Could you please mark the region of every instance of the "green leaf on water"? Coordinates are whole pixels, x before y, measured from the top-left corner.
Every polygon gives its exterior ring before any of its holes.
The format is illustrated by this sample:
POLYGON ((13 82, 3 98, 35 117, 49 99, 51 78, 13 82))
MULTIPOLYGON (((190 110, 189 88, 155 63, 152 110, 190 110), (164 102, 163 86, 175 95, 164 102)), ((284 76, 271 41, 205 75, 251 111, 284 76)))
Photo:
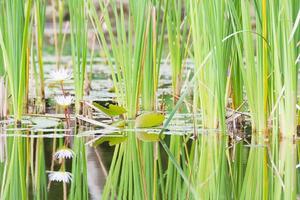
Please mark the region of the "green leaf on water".
POLYGON ((119 106, 117 102, 112 101, 108 100, 109 101, 94 101, 93 104, 96 107, 102 111, 102 112, 111 117, 116 116, 123 114, 127 112, 122 106, 119 106))
POLYGON ((135 121, 135 127, 138 128, 147 128, 154 127, 158 126, 162 124, 165 118, 165 117, 162 113, 156 112, 149 112, 142 114, 137 117, 135 121))
POLYGON ((99 138, 99 139, 94 142, 93 142, 92 146, 96 147, 97 146, 105 142, 108 142, 110 146, 115 146, 113 145, 119 144, 127 140, 127 136, 126 136, 119 134, 115 134, 115 133, 111 135, 106 135, 99 138))
POLYGON ((31 118, 31 122, 34 123, 33 128, 41 128, 39 129, 48 128, 55 127, 59 125, 59 120, 54 118, 38 117, 33 117, 35 118, 31 118))
POLYGON ((164 135, 160 136, 159 134, 155 133, 139 132, 137 132, 137 138, 142 141, 147 142, 157 142, 161 140, 159 139, 162 139, 166 136, 164 135))

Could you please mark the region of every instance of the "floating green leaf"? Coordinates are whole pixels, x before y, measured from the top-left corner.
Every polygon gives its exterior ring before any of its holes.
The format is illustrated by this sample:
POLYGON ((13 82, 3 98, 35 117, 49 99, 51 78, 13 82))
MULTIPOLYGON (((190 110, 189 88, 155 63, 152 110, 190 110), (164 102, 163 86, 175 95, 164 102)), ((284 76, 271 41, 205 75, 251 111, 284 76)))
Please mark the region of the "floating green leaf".
POLYGON ((123 134, 113 133, 115 134, 107 135, 101 137, 92 144, 92 146, 96 147, 97 146, 105 142, 108 142, 110 146, 115 146, 113 145, 119 144, 125 141, 126 139, 127 141, 127 136, 121 135, 123 134))
POLYGON ((94 107, 95 106, 102 111, 102 112, 111 117, 116 116, 123 114, 127 112, 122 106, 119 106, 117 102, 112 101, 108 100, 109 101, 97 101, 93 102, 94 107))
POLYGON ((157 142, 161 140, 159 139, 163 139, 165 135, 160 136, 158 133, 153 133, 141 132, 137 132, 137 138, 142 141, 147 142, 157 142))
POLYGON ((32 122, 34 123, 33 128, 48 128, 55 127, 59 125, 59 120, 54 118, 38 117, 34 117, 36 118, 32 118, 31 121, 32 122))
POLYGON ((165 117, 162 113, 154 112, 149 112, 142 114, 137 117, 135 123, 135 127, 140 128, 145 128, 154 127, 158 126, 162 124, 165 118, 165 117))

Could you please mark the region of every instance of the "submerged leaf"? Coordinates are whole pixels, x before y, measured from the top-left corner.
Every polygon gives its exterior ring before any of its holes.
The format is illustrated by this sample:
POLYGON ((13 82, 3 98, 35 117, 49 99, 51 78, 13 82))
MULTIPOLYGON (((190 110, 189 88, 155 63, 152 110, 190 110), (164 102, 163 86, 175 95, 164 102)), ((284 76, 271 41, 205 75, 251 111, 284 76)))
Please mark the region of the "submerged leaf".
POLYGON ((135 123, 135 127, 138 128, 145 128, 154 127, 158 126, 162 124, 165 118, 165 117, 162 113, 154 112, 149 112, 142 114, 137 117, 135 123))
POLYGON ((139 132, 138 132, 137 133, 137 138, 142 141, 147 142, 157 142, 161 140, 159 139, 163 139, 165 135, 162 135, 162 138, 160 138, 160 135, 156 133, 139 132))
POLYGON ((31 119, 31 121, 34 123, 33 128, 40 128, 40 129, 44 128, 48 128, 55 127, 59 125, 59 120, 54 118, 38 117, 36 117, 31 119))
POLYGON ((112 101, 108 100, 109 101, 94 101, 93 104, 96 107, 102 111, 102 112, 111 117, 116 116, 123 114, 127 112, 122 106, 119 106, 117 102, 112 101))
POLYGON ((113 135, 106 135, 101 137, 94 142, 93 142, 92 146, 96 147, 97 146, 105 142, 108 142, 110 146, 115 146, 113 145, 119 144, 123 142, 127 139, 127 136, 125 136, 121 134, 115 134, 113 135))

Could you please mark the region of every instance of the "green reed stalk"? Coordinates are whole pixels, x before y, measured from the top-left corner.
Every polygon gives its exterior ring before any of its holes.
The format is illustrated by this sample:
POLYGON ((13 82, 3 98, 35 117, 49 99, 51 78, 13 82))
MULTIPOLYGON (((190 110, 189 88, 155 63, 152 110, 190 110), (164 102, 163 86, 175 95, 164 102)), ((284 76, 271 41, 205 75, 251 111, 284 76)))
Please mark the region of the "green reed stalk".
MULTIPOLYGON (((7 74, 9 89, 12 101, 12 112, 17 123, 20 122, 23 112, 23 104, 26 96, 25 92, 27 87, 27 83, 29 64, 29 57, 28 53, 30 48, 29 35, 31 27, 30 20, 31 16, 32 0, 25 1, 21 0, 14 0, 10 1, 0 1, 0 15, 2 20, 0 28, 0 41, 1 51, 5 72, 7 74)), ((12 138, 7 140, 7 150, 9 157, 5 165, 1 189, 1 199, 20 199, 24 200, 28 198, 26 180, 26 151, 24 151, 25 146, 22 138, 16 137, 18 138, 12 138)))
POLYGON ((240 67, 241 60, 240 62, 239 59, 238 53, 236 53, 234 47, 232 48, 233 54, 233 56, 231 66, 231 87, 232 107, 235 110, 241 110, 241 107, 244 101, 243 96, 243 86, 242 73, 240 67))
MULTIPOLYGON (((2 48, 0 48, 0 77, 1 77, 3 78, 5 74, 5 70, 3 56, 2 48)), ((5 20, 1 20, 0 23, 0 31, 3 30, 3 25, 4 27, 3 22, 5 20)), ((2 12, 2 7, 0 7, 1 9, 2 12)))
MULTIPOLYGON (((241 59, 242 57, 242 53, 240 49, 236 49, 236 45, 232 45, 231 48, 232 54, 230 67, 228 71, 229 72, 231 77, 229 87, 230 93, 232 100, 232 108, 235 110, 239 110, 243 109, 241 107, 244 101, 243 94, 243 81, 241 65, 242 63, 241 59)), ((228 1, 228 9, 229 7, 228 13, 231 23, 230 30, 231 28, 230 32, 234 32, 232 36, 234 38, 229 40, 231 40, 233 44, 237 42, 241 42, 241 40, 240 35, 235 35, 240 28, 241 26, 241 19, 242 15, 240 7, 240 2, 238 1, 228 1)))
MULTIPOLYGON (((0 164, 0 176, 1 180, 3 180, 4 180, 3 174, 4 176, 4 170, 5 166, 4 162, 1 161, 0 164)), ((2 181, 0 183, 0 188, 2 188, 2 181)))
MULTIPOLYGON (((100 21, 92 1, 89 1, 90 15, 94 26, 98 32, 98 39, 102 46, 109 65, 112 71, 112 76, 116 90, 118 102, 126 107, 127 113, 126 118, 134 120, 139 109, 139 99, 142 88, 142 78, 146 63, 151 61, 153 65, 157 65, 155 53, 156 50, 154 41, 154 48, 153 52, 149 51, 147 40, 151 37, 156 38, 155 34, 156 28, 152 33, 154 36, 150 34, 150 21, 148 24, 146 19, 154 19, 151 14, 148 14, 151 9, 149 9, 150 1, 145 0, 141 1, 129 1, 129 12, 127 17, 123 7, 123 2, 118 3, 113 1, 106 3, 100 0, 98 1, 101 12, 100 21), (102 23, 105 23, 107 29, 103 30, 102 23), (147 57, 145 52, 154 53, 147 57), (111 26, 115 23, 115 30, 111 26), (108 37, 105 36, 107 31, 108 37)), ((149 198, 147 188, 145 173, 142 160, 142 148, 136 137, 134 132, 125 133, 129 138, 121 144, 116 146, 115 152, 113 158, 114 162, 111 166, 106 185, 103 194, 103 198, 113 198, 116 194, 118 198, 139 199, 149 198)), ((152 72, 147 80, 152 83, 158 78, 158 68, 154 67, 152 72)), ((154 98, 153 90, 158 87, 154 85, 153 89, 151 92, 154 98)), ((134 128, 134 124, 130 123, 129 128, 134 128)), ((151 108, 153 103, 151 101, 151 108)))
POLYGON ((56 61, 57 68, 59 69, 61 64, 61 58, 63 51, 63 43, 64 45, 63 38, 63 32, 62 34, 63 29, 63 25, 64 7, 64 1, 60 0, 53 0, 52 2, 51 0, 52 14, 52 22, 54 34, 54 42, 56 58, 57 58, 56 61), (58 23, 59 29, 57 32, 57 16, 56 18, 57 13, 58 11, 58 23))
POLYGON ((72 161, 72 172, 73 178, 71 183, 71 187, 69 195, 69 199, 71 200, 76 199, 81 200, 85 200, 89 199, 88 185, 87 174, 87 161, 85 148, 85 144, 83 138, 81 138, 75 137, 74 140, 73 149, 75 153, 75 156, 72 161))
POLYGON ((45 20, 45 16, 46 4, 45 0, 35 0, 35 18, 36 30, 35 34, 36 38, 36 45, 37 57, 39 69, 39 80, 40 90, 39 94, 38 99, 40 98, 41 99, 41 103, 44 104, 45 102, 45 92, 44 73, 43 54, 43 44, 44 34, 45 20))
POLYGON ((252 129, 254 133, 261 135, 267 130, 267 119, 268 111, 267 107, 268 81, 268 58, 266 54, 267 48, 265 45, 268 45, 265 37, 262 28, 262 27, 266 28, 265 14, 263 17, 264 20, 262 25, 262 15, 256 7, 257 16, 256 17, 256 33, 260 35, 256 37, 256 46, 254 46, 252 28, 251 16, 250 12, 251 6, 250 2, 245 1, 241 1, 242 23, 243 37, 242 37, 245 61, 246 66, 241 68, 242 70, 246 93, 252 120, 252 129))
MULTIPOLYGON (((295 14, 288 3, 285 0, 284 3, 264 0, 265 1, 254 1, 256 16, 256 46, 253 45, 253 38, 249 11, 252 5, 249 2, 241 1, 241 9, 244 14, 242 18, 242 26, 238 29, 243 30, 243 41, 245 56, 246 67, 242 68, 244 81, 246 86, 246 92, 249 106, 252 117, 252 126, 254 133, 259 130, 258 135, 268 135, 267 119, 273 122, 273 127, 277 126, 275 120, 271 119, 275 116, 280 115, 280 129, 283 137, 291 137, 295 132, 296 122, 295 111, 297 84, 297 68, 293 67, 294 63, 291 58, 293 56, 295 61, 295 52, 291 43, 290 47, 287 42, 292 30, 291 22, 295 14), (272 108, 272 114, 269 119, 269 112, 272 108), (282 20, 282 16, 289 19, 290 20, 282 20), (269 83, 271 79, 274 83, 269 83), (278 13, 282 13, 281 17, 278 13), (283 30, 280 26, 284 26, 283 30)), ((281 198, 280 193, 283 178, 279 176, 276 167, 271 168, 271 173, 268 169, 268 159, 272 159, 271 162, 279 165, 280 173, 287 173, 287 178, 288 184, 293 185, 294 179, 290 178, 295 170, 291 168, 285 171, 285 168, 280 166, 291 166, 295 165, 295 154, 291 148, 291 156, 289 160, 282 156, 286 154, 277 153, 279 147, 285 143, 278 144, 278 136, 274 135, 272 141, 272 147, 271 158, 267 155, 271 153, 265 148, 251 148, 241 198, 246 199, 261 198, 265 199, 270 198, 281 198), (272 188, 274 182, 277 187, 272 188), (273 179, 273 174, 278 174, 273 179), (248 191, 256 191, 255 193, 248 191), (275 191, 279 192, 274 194, 275 191)), ((252 137, 252 143, 264 144, 262 136, 259 139, 252 137)), ((293 194, 293 187, 289 187, 290 190, 284 194, 290 195, 293 194)), ((241 52, 241 47, 237 40, 238 51, 241 52)), ((239 57, 243 59, 243 55, 239 53, 239 57)), ((276 132, 277 129, 272 129, 276 132)))
MULTIPOLYGON (((5 73, 4 62, 2 54, 2 48, 0 48, 0 92, 1 90, 0 95, 1 95, 0 100, 0 105, 3 105, 0 108, 0 119, 3 119, 6 115, 6 90, 7 92, 6 82, 5 73)), ((0 23, 0 32, 3 28, 2 29, 3 24, 3 20, 1 20, 0 23)))
MULTIPOLYGON (((34 195, 34 199, 39 200, 39 199, 43 200, 47 200, 47 186, 46 169, 45 163, 44 144, 44 139, 42 138, 38 138, 36 142, 35 162, 34 171, 34 181, 33 183, 34 187, 33 191, 34 195)), ((32 152, 35 149, 31 149, 32 152)), ((33 166, 30 167, 33 168, 33 166)), ((43 133, 38 133, 41 134, 43 133)))
MULTIPOLYGON (((153 111, 157 110, 157 93, 159 77, 159 73, 162 55, 162 53, 165 37, 164 39, 166 24, 166 18, 168 7, 169 1, 164 2, 160 0, 154 1, 148 1, 145 18, 147 20, 146 29, 144 40, 145 43, 143 51, 144 59, 142 73, 143 79, 141 82, 142 86, 141 97, 142 102, 141 105, 143 110, 148 111, 153 111)), ((144 183, 146 186, 146 193, 148 199, 160 199, 160 193, 163 193, 158 186, 157 182, 163 179, 159 168, 159 153, 160 149, 158 144, 153 142, 143 142, 139 141, 138 144, 141 148, 141 153, 140 155, 142 171, 145 175, 144 183)))
MULTIPOLYGON (((60 68, 62 53, 63 55, 64 45, 64 38, 66 33, 63 33, 64 13, 65 15, 65 2, 67 1, 60 0, 56 0, 57 9, 58 15, 58 33, 55 33, 57 38, 57 58, 58 68, 60 68)), ((56 25, 55 23, 54 25, 56 25)))
POLYGON ((1 1, 1 18, 4 20, 1 27, 0 36, 0 44, 2 51, 2 55, 4 63, 5 70, 7 74, 8 78, 9 87, 12 98, 13 111, 15 120, 19 121, 23 113, 23 105, 25 93, 26 83, 26 78, 28 66, 27 65, 29 64, 28 59, 29 59, 27 51, 29 47, 29 43, 28 42, 29 38, 30 20, 32 0, 29 0, 25 2, 21 0, 15 0, 11 1, 1 1))
POLYGON ((69 6, 71 26, 71 37, 72 57, 73 71, 75 87, 75 105, 76 113, 80 113, 80 101, 82 100, 84 93, 84 86, 85 74, 87 58, 87 16, 85 6, 86 8, 86 2, 81 0, 69 0, 69 6))
POLYGON ((297 158, 295 144, 293 144, 293 139, 296 135, 297 131, 297 115, 296 108, 297 96, 298 80, 299 64, 295 63, 297 56, 296 42, 300 40, 298 25, 296 21, 297 14, 300 19, 300 11, 293 8, 300 6, 299 2, 295 1, 267 1, 269 8, 269 16, 268 14, 269 28, 268 36, 271 47, 271 53, 272 67, 274 71, 274 82, 276 105, 273 106, 277 111, 275 116, 278 116, 278 125, 279 127, 278 134, 274 136, 278 141, 278 153, 273 157, 278 167, 278 176, 274 177, 274 182, 273 189, 274 193, 273 199, 295 199, 297 194, 296 187, 296 171, 295 167, 297 158), (277 137, 283 137, 282 141, 277 137))
POLYGON ((91 1, 89 1, 90 15, 94 26, 97 30, 99 34, 97 39, 100 41, 112 72, 112 76, 118 97, 119 103, 124 105, 127 110, 127 118, 135 118, 138 108, 138 98, 140 93, 141 81, 144 53, 143 49, 145 44, 144 40, 146 28, 145 16, 146 10, 146 1, 140 1, 136 3, 129 1, 130 20, 126 20, 122 3, 111 2, 106 5, 104 1, 99 1, 99 5, 102 12, 101 19, 102 21, 99 20, 95 7, 91 1), (116 30, 113 29, 112 24, 112 20, 115 20, 116 26, 115 24, 116 30), (105 23, 108 30, 103 30, 102 23, 105 23), (110 15, 108 6, 111 7, 111 17, 110 15), (105 32, 107 31, 108 37, 105 37, 105 32), (112 61, 114 58, 114 64, 112 61), (125 87, 122 86, 123 83, 125 87))
MULTIPOLYGON (((253 135, 252 140, 253 145, 258 144, 263 145, 263 136, 268 134, 267 123, 267 119, 269 111, 268 104, 269 100, 268 95, 271 90, 269 86, 269 76, 268 45, 264 36, 266 32, 266 6, 264 1, 260 2, 260 5, 246 1, 240 1, 235 8, 237 11, 232 11, 235 9, 231 7, 234 27, 234 32, 241 32, 242 36, 238 35, 235 38, 235 43, 243 79, 251 117, 253 135), (252 24, 250 10, 255 4, 256 8, 256 30, 252 31, 252 24), (237 13, 243 13, 241 19, 237 13), (256 40, 256 47, 254 44, 254 36, 256 40)), ((268 195, 269 184, 267 163, 268 165, 267 149, 263 146, 261 146, 250 148, 249 156, 245 173, 242 189, 237 191, 241 194, 236 194, 241 198, 246 199, 261 198, 265 199, 268 195)))
POLYGON ((228 9, 227 1, 204 1, 190 0, 190 11, 193 45, 195 65, 195 71, 199 70, 198 78, 196 88, 198 92, 195 96, 195 100, 202 112, 202 124, 204 133, 200 136, 196 145, 196 157, 198 161, 198 167, 195 169, 196 173, 195 183, 197 191, 205 199, 210 199, 229 198, 231 188, 227 184, 228 179, 227 174, 226 148, 225 150, 226 141, 215 130, 219 128, 225 132, 225 114, 227 73, 227 69, 229 64, 230 52, 230 44, 226 41, 223 42, 223 38, 229 34, 229 19, 225 17, 228 9), (205 57, 212 50, 212 57, 204 67, 200 68, 201 64, 205 57))
MULTIPOLYGON (((31 13, 32 0, 25 1, 19 0, 15 0, 11 1, 0 1, 0 8, 1 10, 0 15, 3 20, 0 27, 0 43, 2 56, 5 72, 7 74, 9 89, 12 100, 12 111, 16 123, 20 122, 23 112, 23 104, 26 98, 25 98, 28 81, 29 57, 28 53, 30 48, 29 38, 29 34, 31 27, 30 21, 31 13)), ((24 141, 20 138, 14 138, 14 141, 10 140, 7 146, 10 156, 10 160, 6 163, 4 171, 4 177, 1 190, 1 198, 6 199, 27 199, 26 176, 26 161, 24 160, 26 153, 24 150, 24 141)))
POLYGON ((299 63, 296 63, 297 55, 297 42, 300 38, 299 33, 299 27, 294 34, 293 32, 294 24, 297 14, 300 12, 292 9, 300 5, 295 1, 290 2, 284 1, 268 1, 270 9, 269 26, 270 27, 269 36, 272 49, 271 55, 274 72, 274 83, 276 100, 279 100, 278 108, 279 112, 281 132, 283 137, 291 137, 295 136, 296 132, 297 120, 296 116, 297 90, 299 63), (279 15, 275 13, 281 13, 279 15))
MULTIPOLYGON (((39 83, 40 78, 41 78, 38 67, 39 67, 38 61, 36 55, 35 48, 33 48, 31 49, 31 53, 30 55, 32 60, 32 64, 33 74, 32 73, 33 78, 31 79, 34 79, 34 84, 35 82, 37 86, 39 83)), ((43 104, 43 100, 40 97, 41 92, 41 88, 40 87, 36 87, 34 88, 35 90, 36 100, 37 100, 35 105, 37 106, 35 108, 36 112, 34 113, 44 113, 45 111, 45 100, 43 104)), ((33 41, 32 39, 31 42, 32 47, 34 46, 33 41)))
MULTIPOLYGON (((7 141, 4 137, 0 139, 0 148, 1 152, 0 157, 0 181, 1 179, 0 184, 0 199, 2 195, 2 193, 1 193, 3 186, 4 183, 5 185, 4 179, 5 181, 5 169, 6 169, 5 167, 7 158, 6 145, 7 141)), ((6 131, 2 130, 4 131, 1 131, 0 133, 5 134, 6 134, 6 131)), ((6 126, 1 126, 1 128, 3 128, 6 126)))
MULTIPOLYGON (((230 170, 232 181, 233 194, 235 199, 238 199, 241 192, 244 179, 246 166, 247 162, 248 152, 245 148, 243 142, 239 141, 235 141, 236 137, 232 137, 231 142, 232 147, 231 154, 230 170)), ((243 97, 244 89, 242 71, 243 63, 241 59, 243 59, 242 53, 241 49, 236 48, 234 44, 232 47, 232 57, 230 73, 231 79, 230 87, 232 100, 232 109, 236 110, 240 110, 244 111, 247 106, 243 106, 244 100, 244 95, 243 97)), ((240 1, 228 1, 229 11, 230 18, 231 22, 232 31, 236 33, 237 31, 241 29, 241 19, 242 15, 240 7, 240 1)), ((241 38, 240 34, 233 36, 235 38, 231 39, 234 43, 241 43, 241 38)), ((234 135, 234 132, 239 130, 232 130, 234 135)))
MULTIPOLYGON (((175 1, 171 1, 169 6, 167 19, 168 35, 168 43, 169 47, 171 64, 172 72, 172 77, 173 99, 175 104, 180 96, 183 80, 183 75, 185 62, 184 62, 187 55, 188 47, 189 44, 188 39, 189 34, 188 27, 188 16, 186 16, 189 8, 188 3, 181 0, 177 0, 175 1)), ((180 175, 173 164, 171 160, 169 160, 167 171, 166 184, 166 190, 165 192, 168 198, 181 198, 184 188, 183 180, 181 179, 180 175)), ((184 144, 182 140, 183 137, 175 136, 171 136, 170 143, 169 147, 171 152, 175 157, 177 162, 180 163, 182 158, 181 159, 181 154, 185 155, 184 154, 184 144)))
POLYGON ((23 138, 17 137, 13 137, 11 138, 7 138, 7 150, 9 159, 7 159, 4 167, 4 171, 0 196, 1 199, 20 199, 25 200, 28 198, 28 194, 26 182, 26 162, 24 159, 26 156, 26 152, 24 151, 25 143, 23 138))
POLYGON ((144 47, 143 52, 144 56, 144 60, 142 72, 143 79, 142 84, 142 105, 143 109, 149 111, 156 110, 156 94, 158 87, 159 74, 161 62, 163 46, 164 44, 164 38, 166 23, 166 14, 167 10, 164 12, 161 10, 168 9, 168 0, 164 5, 162 0, 157 0, 147 4, 147 16, 144 17, 147 19, 146 32, 144 40, 144 47))
POLYGON ((199 78, 197 87, 199 88, 200 92, 199 96, 200 100, 200 107, 203 111, 204 114, 202 118, 204 128, 215 128, 220 127, 224 130, 225 122, 225 93, 227 78, 227 70, 229 63, 230 51, 227 51, 230 47, 228 42, 223 40, 228 34, 228 20, 221 15, 227 10, 227 4, 223 1, 219 4, 215 2, 210 2, 190 1, 191 25, 194 49, 195 67, 197 68, 209 52, 212 51, 212 58, 207 65, 200 69, 199 78), (209 15, 210 10, 220 11, 221 13, 215 16, 211 12, 209 15), (213 27, 217 30, 212 31, 213 27))
POLYGON ((174 100, 178 99, 180 94, 182 83, 182 79, 183 71, 185 63, 184 62, 187 55, 188 47, 188 37, 189 33, 188 28, 188 16, 185 15, 188 13, 188 7, 189 9, 188 3, 181 0, 175 0, 170 3, 170 7, 168 10, 167 22, 168 32, 168 41, 172 71, 172 83, 174 98, 174 100))
MULTIPOLYGON (((196 172, 196 170, 198 166, 198 157, 196 153, 191 153, 190 156, 191 164, 187 164, 193 168, 192 174, 189 174, 189 176, 186 176, 186 174, 183 170, 179 163, 176 160, 174 156, 168 147, 165 141, 161 138, 160 143, 166 152, 169 158, 180 174, 185 183, 188 187, 187 195, 184 197, 191 196, 198 200, 201 195, 202 194, 197 194, 192 184, 197 178, 193 172, 197 173, 196 172)), ((192 87, 197 81, 198 74, 199 74, 201 70, 207 63, 210 59, 212 55, 212 51, 210 51, 206 56, 193 76, 186 86, 186 90, 183 90, 182 93, 175 106, 170 113, 168 118, 166 119, 160 132, 160 136, 162 136, 163 132, 166 130, 169 125, 175 114, 183 104, 184 100, 189 93, 188 89, 192 87)), ((192 143, 192 147, 191 152, 197 152, 195 147, 195 143, 192 143)), ((185 159, 187 160, 181 161, 185 164, 188 159, 185 159)), ((165 199, 165 195, 163 194, 162 196, 164 200, 165 199)))

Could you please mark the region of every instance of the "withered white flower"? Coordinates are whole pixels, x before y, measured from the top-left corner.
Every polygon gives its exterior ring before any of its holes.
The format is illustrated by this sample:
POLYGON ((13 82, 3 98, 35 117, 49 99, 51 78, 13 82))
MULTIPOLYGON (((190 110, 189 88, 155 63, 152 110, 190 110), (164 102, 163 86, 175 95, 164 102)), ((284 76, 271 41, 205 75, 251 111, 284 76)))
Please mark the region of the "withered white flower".
POLYGON ((56 171, 48 171, 49 174, 48 175, 49 181, 53 181, 60 182, 68 183, 72 181, 72 174, 70 172, 56 171))
POLYGON ((55 152, 54 157, 54 158, 59 159, 70 159, 74 157, 74 153, 71 149, 64 147, 55 152))
POLYGON ((66 69, 60 69, 52 71, 50 73, 50 81, 55 82, 60 82, 64 81, 69 80, 72 78, 72 72, 70 70, 66 69))
POLYGON ((66 107, 72 104, 73 100, 73 97, 71 96, 65 96, 61 95, 63 96, 56 96, 55 99, 56 103, 61 106, 66 107))

